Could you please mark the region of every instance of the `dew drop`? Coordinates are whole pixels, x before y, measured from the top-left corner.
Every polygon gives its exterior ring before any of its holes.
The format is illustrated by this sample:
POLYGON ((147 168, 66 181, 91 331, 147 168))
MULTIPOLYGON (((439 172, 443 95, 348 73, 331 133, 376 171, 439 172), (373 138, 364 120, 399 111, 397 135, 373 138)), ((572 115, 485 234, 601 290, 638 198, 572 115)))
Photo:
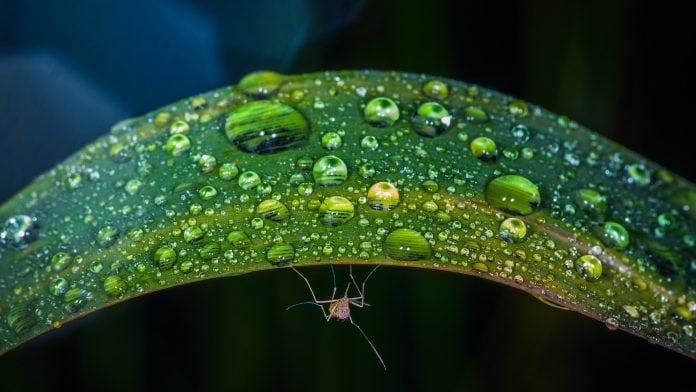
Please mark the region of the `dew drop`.
POLYGON ((344 224, 354 217, 354 206, 352 202, 345 197, 337 196, 332 196, 324 199, 319 208, 319 219, 324 225, 337 226, 344 224))
POLYGON ((246 95, 256 99, 267 98, 275 94, 284 82, 284 75, 272 71, 262 70, 245 75, 238 83, 236 87, 237 89, 246 95))
POLYGON ((379 142, 376 137, 372 136, 365 136, 361 141, 361 147, 365 149, 373 151, 379 148, 379 142))
POLYGON ((384 244, 384 251, 387 256, 395 260, 408 261, 414 261, 428 259, 431 255, 431 248, 428 242, 419 232, 409 229, 402 228, 392 231, 387 237, 384 244))
POLYGON ((581 189, 574 192, 573 199, 580 209, 592 214, 600 215, 605 213, 607 206, 607 198, 595 190, 591 189, 581 189))
POLYGON ((103 248, 107 248, 113 245, 119 237, 120 233, 118 229, 110 225, 108 225, 101 228, 97 233, 96 240, 98 245, 103 248))
POLYGON ((627 247, 629 243, 629 235, 626 229, 620 224, 616 222, 609 221, 604 224, 599 231, 599 235, 600 239, 606 246, 618 249, 623 249, 627 247))
POLYGON ((523 215, 531 214, 540 204, 540 194, 537 186, 533 183, 524 177, 516 175, 505 175, 496 178, 488 183, 486 187, 485 194, 486 200, 493 206, 514 214, 523 215))
POLYGON ((238 175, 239 171, 237 165, 233 163, 223 163, 218 170, 218 174, 219 178, 225 181, 229 181, 233 179, 238 175))
POLYGON ((153 257, 155 263, 160 270, 168 270, 172 268, 176 264, 177 258, 177 254, 172 248, 167 246, 163 246, 156 250, 153 257))
POLYGON ((377 97, 368 102, 364 110, 364 119, 371 125, 377 127, 390 127, 399 119, 400 115, 398 105, 392 100, 385 97, 377 97))
POLYGON ((273 265, 278 267, 287 265, 293 261, 295 256, 295 252, 294 248, 291 244, 283 243, 275 244, 267 251, 266 256, 268 261, 273 265))
POLYGON ((199 196, 202 200, 209 200, 214 198, 218 195, 217 189, 212 186, 208 185, 201 187, 198 192, 199 196))
POLYGON ((520 100, 513 100, 508 106, 510 114, 511 114, 516 117, 523 118, 521 117, 526 117, 529 113, 528 107, 527 106, 525 102, 520 100))
POLYGON ((116 275, 111 275, 106 277, 103 283, 103 287, 105 292, 110 296, 116 297, 120 296, 124 294, 126 290, 126 284, 120 276, 116 275))
POLYGON ((49 292, 54 296, 59 297, 63 295, 68 291, 69 283, 65 278, 59 277, 52 280, 49 284, 49 292))
POLYGON ((262 183, 260 176, 256 173, 252 171, 246 171, 240 175, 238 180, 238 184, 242 189, 247 190, 254 188, 258 186, 262 183))
POLYGON ((52 267, 54 271, 61 271, 68 267, 71 263, 73 259, 68 253, 64 252, 58 252, 52 257, 50 262, 52 267))
POLYGON ((191 143, 190 139, 186 136, 182 134, 177 134, 170 136, 166 143, 165 150, 174 156, 179 156, 187 152, 191 147, 191 143))
POLYGON ((370 207, 376 210, 393 210, 399 203, 400 198, 398 189, 392 184, 388 182, 377 182, 370 187, 367 193, 367 200, 370 207))
POLYGON ((422 136, 433 137, 437 136, 445 132, 450 126, 452 119, 447 110, 440 104, 436 102, 426 102, 419 106, 416 114, 412 119, 412 124, 415 131, 422 136))
POLYGON ((322 136, 321 140, 321 144, 324 149, 330 150, 334 150, 340 148, 343 142, 342 138, 338 133, 334 132, 327 132, 322 136))
POLYGON ((470 146, 470 150, 473 155, 479 159, 486 162, 492 162, 496 160, 497 154, 497 148, 495 143, 492 139, 485 137, 477 137, 471 141, 470 146))
POLYGON ((199 157, 197 164, 199 169, 203 173, 207 173, 211 172, 215 169, 217 162, 216 158, 213 155, 204 154, 199 157))
POLYGON ((202 229, 200 227, 196 226, 192 226, 185 229, 184 228, 183 234, 184 240, 189 243, 193 243, 198 241, 202 239, 204 237, 204 233, 202 229))
POLYGON ((224 129, 228 140, 243 151, 251 153, 274 153, 299 146, 309 138, 309 126, 303 115, 298 111, 290 106, 272 101, 263 100, 246 103, 234 109, 227 117, 224 129))
POLYGON ((7 315, 7 323, 19 336, 33 328, 37 323, 35 312, 30 306, 14 306, 9 311, 7 315))
POLYGON ((63 298, 65 304, 65 308, 68 312, 73 313, 78 312, 88 301, 92 299, 92 293, 80 287, 76 287, 71 289, 66 292, 63 298))
POLYGON ((181 134, 189 132, 190 128, 189 124, 183 120, 179 120, 174 122, 170 125, 169 130, 170 134, 174 135, 177 134, 181 134))
POLYGON ((260 217, 276 222, 281 222, 285 220, 290 217, 290 213, 287 207, 281 202, 277 200, 273 199, 268 199, 261 202, 257 207, 256 212, 260 217))
POLYGON ((602 264, 600 260, 596 257, 592 255, 583 255, 575 260, 574 265, 576 270, 581 277, 586 280, 590 282, 597 281, 601 277, 602 273, 602 264))
POLYGON ((422 90, 425 95, 430 98, 434 99, 443 100, 447 98, 449 92, 448 88, 446 84, 438 80, 430 80, 423 85, 422 90))
POLYGON ((243 231, 239 230, 234 230, 229 233, 227 237, 227 242, 236 248, 241 249, 247 248, 251 246, 251 242, 248 236, 243 231))
POLYGON ((527 232, 527 228, 525 223, 521 219, 512 217, 506 219, 500 224, 499 231, 500 236, 505 240, 511 243, 515 243, 520 241, 525 238, 527 232))
POLYGON ((477 106, 469 106, 465 108, 466 117, 467 121, 474 123, 482 123, 488 121, 488 115, 486 111, 482 108, 477 106))
POLYGON ((6 220, 0 233, 0 243, 3 244, 7 243, 17 248, 23 248, 38 238, 39 230, 38 223, 36 219, 26 215, 15 215, 6 220))
POLYGON ((315 162, 313 169, 313 174, 316 184, 323 186, 331 186, 338 185, 344 182, 347 178, 348 173, 346 164, 338 157, 331 155, 326 155, 315 162))

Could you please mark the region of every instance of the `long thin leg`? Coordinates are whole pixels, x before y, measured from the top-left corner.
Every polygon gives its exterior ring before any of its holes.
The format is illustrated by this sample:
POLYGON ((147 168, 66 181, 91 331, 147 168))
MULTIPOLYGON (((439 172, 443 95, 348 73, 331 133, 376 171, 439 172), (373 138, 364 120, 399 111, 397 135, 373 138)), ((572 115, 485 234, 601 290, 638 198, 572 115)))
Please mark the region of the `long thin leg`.
POLYGON ((360 298, 360 305, 356 304, 354 305, 358 307, 363 307, 364 305, 365 290, 366 284, 368 280, 372 275, 380 266, 380 265, 375 266, 366 277, 363 281, 361 286, 358 285, 352 273, 352 264, 349 267, 349 275, 352 281, 355 285, 356 289, 360 295, 359 300, 360 298), (362 289, 359 288, 362 287, 362 289))
POLYGON ((333 265, 330 265, 330 269, 332 274, 333 288, 332 296, 331 297, 331 301, 334 301, 337 289, 337 286, 335 273, 333 265))
MULTIPOLYGON (((319 304, 320 302, 318 301, 316 296, 307 278, 302 274, 296 269, 296 268, 292 267, 290 268, 297 273, 305 282, 312 296, 315 303, 319 304)), ((324 306, 320 306, 324 315, 324 316, 327 321, 330 319, 330 315, 328 315, 323 307, 324 306)))
POLYGON ((349 317, 349 321, 358 329, 370 346, 373 350, 377 357, 381 363, 385 371, 387 370, 386 364, 385 363, 381 356, 376 348, 365 333, 360 327, 359 325, 353 322, 352 317, 349 317))

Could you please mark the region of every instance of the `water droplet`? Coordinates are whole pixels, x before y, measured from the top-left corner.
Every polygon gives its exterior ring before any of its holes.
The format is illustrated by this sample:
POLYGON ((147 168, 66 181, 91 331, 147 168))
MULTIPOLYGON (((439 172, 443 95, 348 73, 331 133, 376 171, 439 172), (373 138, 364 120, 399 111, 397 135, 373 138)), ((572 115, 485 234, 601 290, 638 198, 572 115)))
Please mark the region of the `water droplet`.
POLYGON ((354 217, 354 206, 350 200, 340 196, 332 196, 324 199, 319 209, 319 219, 324 225, 338 226, 347 222, 354 217))
POLYGON ((189 132, 190 128, 189 124, 183 120, 179 120, 174 122, 170 125, 169 130, 170 134, 174 135, 175 134, 181 134, 189 132))
POLYGON ((518 124, 513 127, 511 131, 512 135, 516 140, 519 143, 523 143, 528 142, 531 136, 531 133, 528 127, 522 124, 518 124))
POLYGON ((367 193, 367 200, 369 205, 376 210, 393 210, 399 203, 400 198, 398 189, 392 184, 388 182, 377 182, 370 187, 367 193))
POLYGON ((323 135, 321 139, 321 143, 322 147, 328 150, 333 150, 337 149, 341 147, 343 141, 341 137, 338 133, 334 132, 328 132, 323 135))
POLYGON ((63 295, 68 291, 69 283, 65 278, 59 277, 52 280, 49 284, 49 292, 54 296, 59 297, 63 295))
POLYGON ((440 104, 436 102, 425 102, 418 108, 417 113, 412 119, 412 124, 415 131, 422 136, 433 137, 440 135, 448 129, 451 123, 452 119, 447 110, 440 104))
POLYGON ((601 277, 602 273, 602 264, 600 260, 596 257, 592 255, 583 255, 575 260, 574 264, 576 270, 581 277, 589 282, 593 282, 597 280, 601 277))
POLYGON ((348 173, 346 164, 338 157, 331 155, 326 155, 315 162, 313 169, 313 174, 316 184, 323 186, 331 186, 338 185, 344 182, 347 178, 348 173))
POLYGON ((275 244, 268 250, 266 255, 268 260, 272 265, 277 266, 284 266, 290 263, 294 260, 295 254, 294 248, 292 245, 285 243, 278 243, 280 244, 275 244))
POLYGON ((629 175, 629 182, 642 186, 648 185, 651 181, 651 173, 649 169, 643 164, 633 164, 626 167, 626 169, 629 175))
POLYGON ((365 136, 361 141, 361 147, 365 149, 367 149, 373 151, 379 148, 379 142, 376 137, 372 136, 365 136))
POLYGON ((422 90, 425 95, 430 98, 441 100, 447 99, 448 93, 448 88, 446 84, 438 80, 430 80, 424 84, 422 90))
POLYGON ((431 248, 428 242, 419 232, 409 229, 402 228, 392 231, 387 237, 384 244, 384 251, 387 256, 395 260, 408 261, 414 261, 428 259, 431 255, 431 248))
POLYGON ((529 112, 528 108, 525 102, 520 100, 513 100, 509 105, 509 111, 513 116, 522 118, 527 116, 529 112))
POLYGON ((605 325, 610 331, 614 331, 618 329, 620 325, 619 321, 615 318, 614 317, 610 317, 605 320, 605 325))
POLYGON ((177 258, 177 254, 172 248, 167 246, 163 246, 156 250, 153 257, 155 263, 160 270, 168 270, 172 268, 176 264, 177 258))
POLYGON ((597 215, 601 215, 606 211, 607 205, 606 197, 595 190, 591 189, 581 189, 574 192, 573 198, 578 207, 587 212, 597 215))
POLYGON ((106 277, 103 283, 103 287, 105 292, 110 296, 116 297, 124 294, 126 290, 126 284, 120 276, 116 275, 111 275, 106 277))
POLYGON ((65 305, 65 309, 69 312, 74 313, 80 310, 88 301, 92 299, 92 294, 88 291, 79 287, 76 287, 71 289, 66 292, 63 298, 65 305))
POLYGON ((438 191, 439 190, 439 186, 435 181, 431 180, 425 180, 421 185, 422 189, 427 192, 430 193, 434 193, 438 191))
POLYGON ((368 102, 364 110, 364 119, 371 125, 377 127, 390 127, 399 119, 400 115, 398 105, 392 100, 385 97, 377 97, 368 102))
POLYGON ((119 237, 120 233, 118 229, 110 225, 108 225, 101 228, 97 233, 96 239, 99 246, 103 248, 107 248, 113 245, 119 237))
POLYGON ((212 260, 220 254, 220 245, 215 242, 208 242, 202 246, 199 252, 200 255, 203 260, 212 260))
POLYGON ((198 241, 202 239, 204 237, 204 233, 202 229, 197 226, 192 226, 185 229, 184 228, 183 236, 185 241, 189 243, 193 243, 198 241))
POLYGON ((531 214, 540 204, 540 194, 536 185, 524 177, 516 175, 506 175, 496 178, 488 183, 486 187, 485 194, 486 200, 493 206, 514 214, 523 215, 531 214))
POLYGON ((125 163, 130 161, 131 157, 128 152, 128 148, 121 143, 115 143, 109 147, 109 155, 112 160, 117 163, 125 163))
POLYGON ((207 185, 202 187, 201 187, 198 192, 199 193, 199 197, 204 200, 208 200, 212 199, 217 196, 217 190, 213 186, 207 185))
POLYGON ((619 249, 622 249, 628 246, 629 242, 629 235, 627 231, 620 223, 608 221, 601 228, 599 235, 600 239, 606 246, 619 249))
POLYGON ((359 175, 363 178, 367 179, 373 177, 376 173, 376 169, 372 164, 366 163, 368 164, 364 164, 359 167, 359 175))
POLYGON ((245 152, 265 154, 266 153, 273 153, 300 146, 309 136, 309 126, 303 115, 295 109, 285 104, 263 100, 246 103, 236 108, 228 115, 225 125, 225 133, 229 141, 245 152))
POLYGON ((287 207, 281 202, 277 200, 273 199, 266 199, 257 206, 256 213, 263 218, 266 219, 277 222, 280 222, 290 217, 290 213, 287 207))
POLYGON ((670 230, 674 228, 676 223, 674 218, 671 214, 667 213, 660 213, 657 218, 657 222, 660 228, 664 230, 670 230))
POLYGON ((82 178, 80 174, 76 172, 71 172, 66 175, 63 181, 64 186, 69 190, 73 190, 79 188, 82 182, 82 178))
POLYGON ((197 164, 198 162, 198 167, 200 171, 204 173, 208 173, 214 170, 217 163, 217 161, 215 157, 211 155, 207 154, 204 154, 199 157, 197 164))
POLYGON ((0 233, 0 243, 3 244, 8 243, 17 248, 23 248, 38 238, 39 230, 38 223, 36 219, 26 215, 15 215, 6 220, 0 233))
POLYGON ((246 95, 257 99, 266 98, 274 95, 284 82, 284 75, 271 71, 263 70, 265 71, 257 71, 246 75, 239 81, 236 87, 237 89, 246 95))
POLYGON ((238 175, 239 171, 237 165, 233 163, 225 163, 220 166, 218 173, 219 178, 226 181, 230 181, 238 175))
POLYGON ((471 141, 470 146, 470 150, 473 155, 479 159, 486 162, 490 162, 495 161, 497 154, 497 148, 495 143, 492 139, 485 137, 477 137, 471 141))
POLYGON ((297 187, 297 193, 302 196, 310 196, 314 191, 314 184, 312 183, 299 183, 297 187))
POLYGON ((7 315, 7 324, 19 335, 32 329, 37 323, 35 312, 30 306, 14 306, 9 311, 7 315))
POLYGON ((187 152, 191 147, 191 143, 190 139, 186 136, 182 134, 177 134, 170 136, 166 143, 165 150, 174 156, 179 156, 187 152))
POLYGON ((480 107, 476 106, 469 106, 465 108, 466 117, 467 121, 475 123, 482 123, 488 121, 488 115, 484 109, 480 107))
POLYGON ((230 232, 227 237, 228 243, 232 245, 236 248, 241 249, 247 248, 251 246, 251 242, 248 236, 244 232, 239 230, 235 230, 230 232))
POLYGON ((73 259, 68 253, 64 252, 57 252, 51 259, 51 265, 54 271, 62 271, 69 266, 73 259))
POLYGON ((131 179, 126 183, 125 188, 126 192, 132 195, 137 193, 141 189, 143 185, 142 181, 141 181, 137 179, 131 179))
POLYGON ((242 189, 247 190, 254 188, 258 186, 262 183, 261 179, 258 174, 252 171, 247 171, 242 173, 239 177, 238 182, 239 185, 242 189))
POLYGON ((505 240, 511 243, 515 243, 521 241, 526 236, 527 232, 527 228, 525 223, 521 219, 512 217, 506 219, 500 224, 499 231, 500 236, 505 240))

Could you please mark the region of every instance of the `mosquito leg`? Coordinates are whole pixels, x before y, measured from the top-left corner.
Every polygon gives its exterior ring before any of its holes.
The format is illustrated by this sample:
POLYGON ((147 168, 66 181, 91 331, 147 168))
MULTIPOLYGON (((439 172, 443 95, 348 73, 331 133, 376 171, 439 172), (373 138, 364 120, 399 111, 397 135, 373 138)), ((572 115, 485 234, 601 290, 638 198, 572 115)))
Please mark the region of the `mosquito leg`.
POLYGON ((294 267, 290 268, 297 273, 305 282, 310 292, 315 303, 320 306, 325 318, 328 320, 330 316, 326 314, 324 307, 320 305, 308 279, 294 267))
POLYGON ((334 269, 333 265, 330 265, 330 267, 332 275, 333 286, 333 290, 331 298, 331 301, 334 301, 337 289, 336 278, 334 269))
POLYGON ((353 318, 349 316, 349 320, 351 324, 355 326, 357 328, 368 343, 376 355, 378 359, 382 365, 385 371, 387 370, 386 364, 385 363, 381 356, 376 348, 365 333, 358 324, 354 323, 352 319, 353 318))
POLYGON ((355 305, 359 307, 363 307, 364 303, 365 291, 366 284, 368 280, 371 276, 380 266, 380 265, 375 266, 366 277, 363 281, 362 285, 360 287, 357 283, 352 273, 352 265, 350 265, 350 277, 360 295, 360 305, 355 305))

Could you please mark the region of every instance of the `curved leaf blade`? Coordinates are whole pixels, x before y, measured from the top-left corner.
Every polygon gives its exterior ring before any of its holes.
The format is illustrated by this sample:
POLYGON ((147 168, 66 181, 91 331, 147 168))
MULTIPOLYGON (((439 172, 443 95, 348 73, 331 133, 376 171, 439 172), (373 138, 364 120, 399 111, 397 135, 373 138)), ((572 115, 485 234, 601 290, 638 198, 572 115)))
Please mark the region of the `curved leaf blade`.
POLYGON ((238 84, 186 99, 140 117, 117 124, 110 132, 39 178, 0 208, 0 217, 6 222, 0 234, 0 351, 6 351, 43 332, 95 310, 144 293, 194 281, 286 266, 320 265, 329 263, 384 264, 437 269, 478 276, 510 285, 693 357, 696 353, 696 340, 693 336, 696 281, 694 241, 696 190, 691 183, 591 132, 564 117, 478 86, 426 76, 391 72, 347 71, 288 76, 265 72, 249 75, 238 84))

